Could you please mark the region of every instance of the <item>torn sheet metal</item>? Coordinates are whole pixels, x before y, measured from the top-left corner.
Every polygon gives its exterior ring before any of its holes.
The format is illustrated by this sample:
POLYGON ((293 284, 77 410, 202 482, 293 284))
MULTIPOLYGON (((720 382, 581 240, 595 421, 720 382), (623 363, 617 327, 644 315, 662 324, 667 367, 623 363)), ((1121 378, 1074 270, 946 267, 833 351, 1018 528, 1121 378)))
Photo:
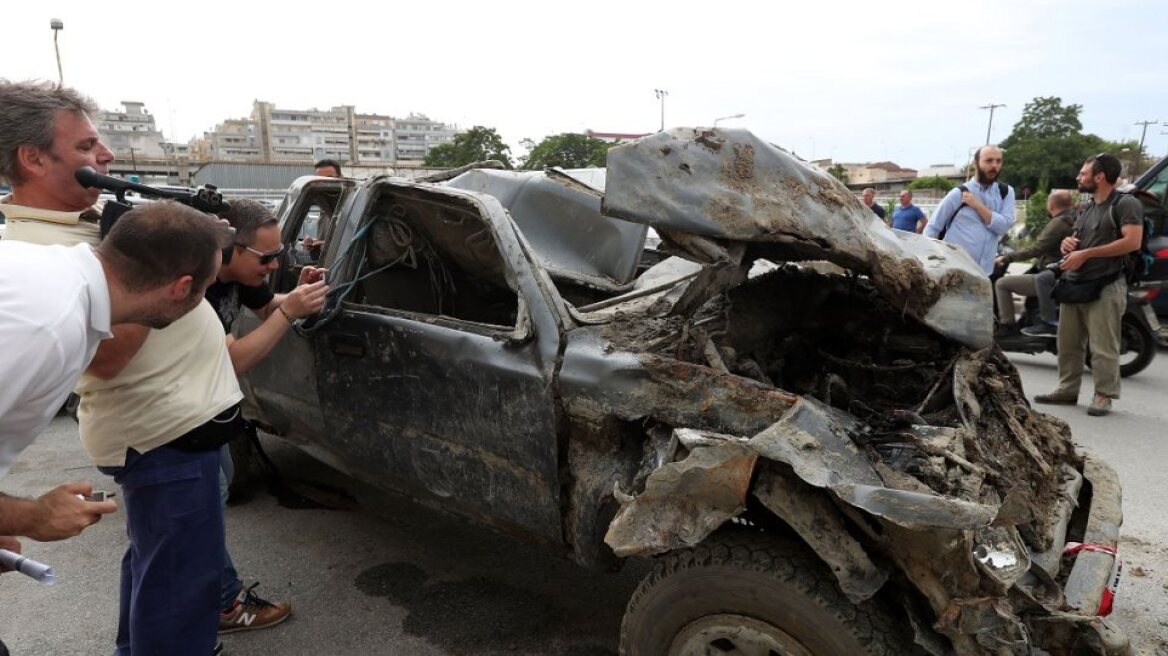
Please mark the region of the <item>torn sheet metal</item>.
POLYGON ((798 482, 794 477, 780 473, 775 466, 768 466, 761 469, 753 491, 754 496, 798 533, 801 537, 830 568, 839 583, 840 588, 852 603, 860 603, 874 596, 888 579, 888 571, 874 564, 859 541, 851 536, 837 509, 825 493, 808 487, 798 482))
POLYGON ((991 287, 978 265, 962 249, 917 235, 891 230, 857 200, 846 187, 827 174, 742 129, 676 128, 610 149, 607 157, 608 175, 602 210, 606 215, 649 225, 663 234, 684 233, 727 241, 754 242, 761 256, 775 261, 824 260, 869 276, 884 297, 939 332, 975 349, 992 344, 991 287))
POLYGON ((866 455, 862 454, 850 436, 861 430, 861 423, 852 416, 809 397, 801 397, 781 419, 751 439, 749 445, 764 457, 791 465, 797 476, 813 486, 829 489, 844 501, 870 513, 911 529, 940 528, 965 530, 988 526, 998 513, 995 507, 920 491, 888 488, 866 455))
POLYGON ((625 501, 610 526, 604 540, 618 556, 652 555, 699 543, 725 522, 743 511, 754 467, 758 457, 750 447, 729 442, 723 445, 696 448, 685 459, 663 466, 648 477, 644 492, 633 499, 625 501))

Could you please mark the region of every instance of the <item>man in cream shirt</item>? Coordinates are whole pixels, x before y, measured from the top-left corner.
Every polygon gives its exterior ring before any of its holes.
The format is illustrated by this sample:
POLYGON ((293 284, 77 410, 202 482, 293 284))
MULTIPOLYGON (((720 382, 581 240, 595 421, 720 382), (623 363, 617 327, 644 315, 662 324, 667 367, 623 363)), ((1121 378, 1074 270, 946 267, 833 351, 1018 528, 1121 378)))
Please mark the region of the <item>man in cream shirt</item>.
POLYGON ((4 238, 34 243, 73 245, 80 243, 96 245, 99 240, 98 215, 92 208, 101 191, 82 187, 73 177, 77 167, 89 166, 105 174, 114 156, 102 141, 90 118, 98 110, 92 101, 72 89, 45 82, 25 82, 15 83, 0 81, 0 175, 12 184, 13 192, 0 199, 0 212, 7 218, 4 238))

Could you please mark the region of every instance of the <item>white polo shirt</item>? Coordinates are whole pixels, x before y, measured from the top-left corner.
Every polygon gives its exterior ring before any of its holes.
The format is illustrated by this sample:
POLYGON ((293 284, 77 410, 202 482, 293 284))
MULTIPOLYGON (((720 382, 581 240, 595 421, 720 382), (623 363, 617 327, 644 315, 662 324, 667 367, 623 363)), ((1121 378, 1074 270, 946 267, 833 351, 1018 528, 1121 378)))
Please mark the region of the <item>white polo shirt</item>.
POLYGON ((101 340, 110 337, 110 297, 102 266, 90 246, 85 244, 70 247, 38 245, 3 239, 0 243, 0 477, 7 472, 16 456, 43 430, 64 402, 93 358, 101 340))

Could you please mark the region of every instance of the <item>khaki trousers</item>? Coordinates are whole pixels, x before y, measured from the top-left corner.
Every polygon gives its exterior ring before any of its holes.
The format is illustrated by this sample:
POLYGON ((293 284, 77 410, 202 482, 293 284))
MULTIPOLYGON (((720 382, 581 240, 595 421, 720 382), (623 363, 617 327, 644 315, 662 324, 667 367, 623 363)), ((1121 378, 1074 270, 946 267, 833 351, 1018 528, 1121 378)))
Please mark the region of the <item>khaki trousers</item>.
POLYGON ((1119 355, 1121 340, 1121 320, 1127 303, 1127 289, 1125 281, 1121 275, 1117 280, 1105 286, 1096 302, 1076 304, 1061 304, 1057 339, 1059 379, 1057 394, 1078 395, 1088 344, 1091 351, 1092 373, 1095 385, 1095 393, 1118 399, 1120 394, 1119 355))

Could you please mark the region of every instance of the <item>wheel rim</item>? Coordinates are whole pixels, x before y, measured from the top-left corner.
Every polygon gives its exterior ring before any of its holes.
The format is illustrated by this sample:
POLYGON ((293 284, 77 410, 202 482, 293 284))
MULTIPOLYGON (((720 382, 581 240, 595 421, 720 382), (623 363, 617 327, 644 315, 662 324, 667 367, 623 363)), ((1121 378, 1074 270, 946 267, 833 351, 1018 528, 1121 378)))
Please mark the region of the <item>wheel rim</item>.
POLYGON ((680 631, 669 649, 669 656, 815 656, 794 637, 774 625, 744 616, 732 614, 721 614, 704 617, 691 623, 680 631))

